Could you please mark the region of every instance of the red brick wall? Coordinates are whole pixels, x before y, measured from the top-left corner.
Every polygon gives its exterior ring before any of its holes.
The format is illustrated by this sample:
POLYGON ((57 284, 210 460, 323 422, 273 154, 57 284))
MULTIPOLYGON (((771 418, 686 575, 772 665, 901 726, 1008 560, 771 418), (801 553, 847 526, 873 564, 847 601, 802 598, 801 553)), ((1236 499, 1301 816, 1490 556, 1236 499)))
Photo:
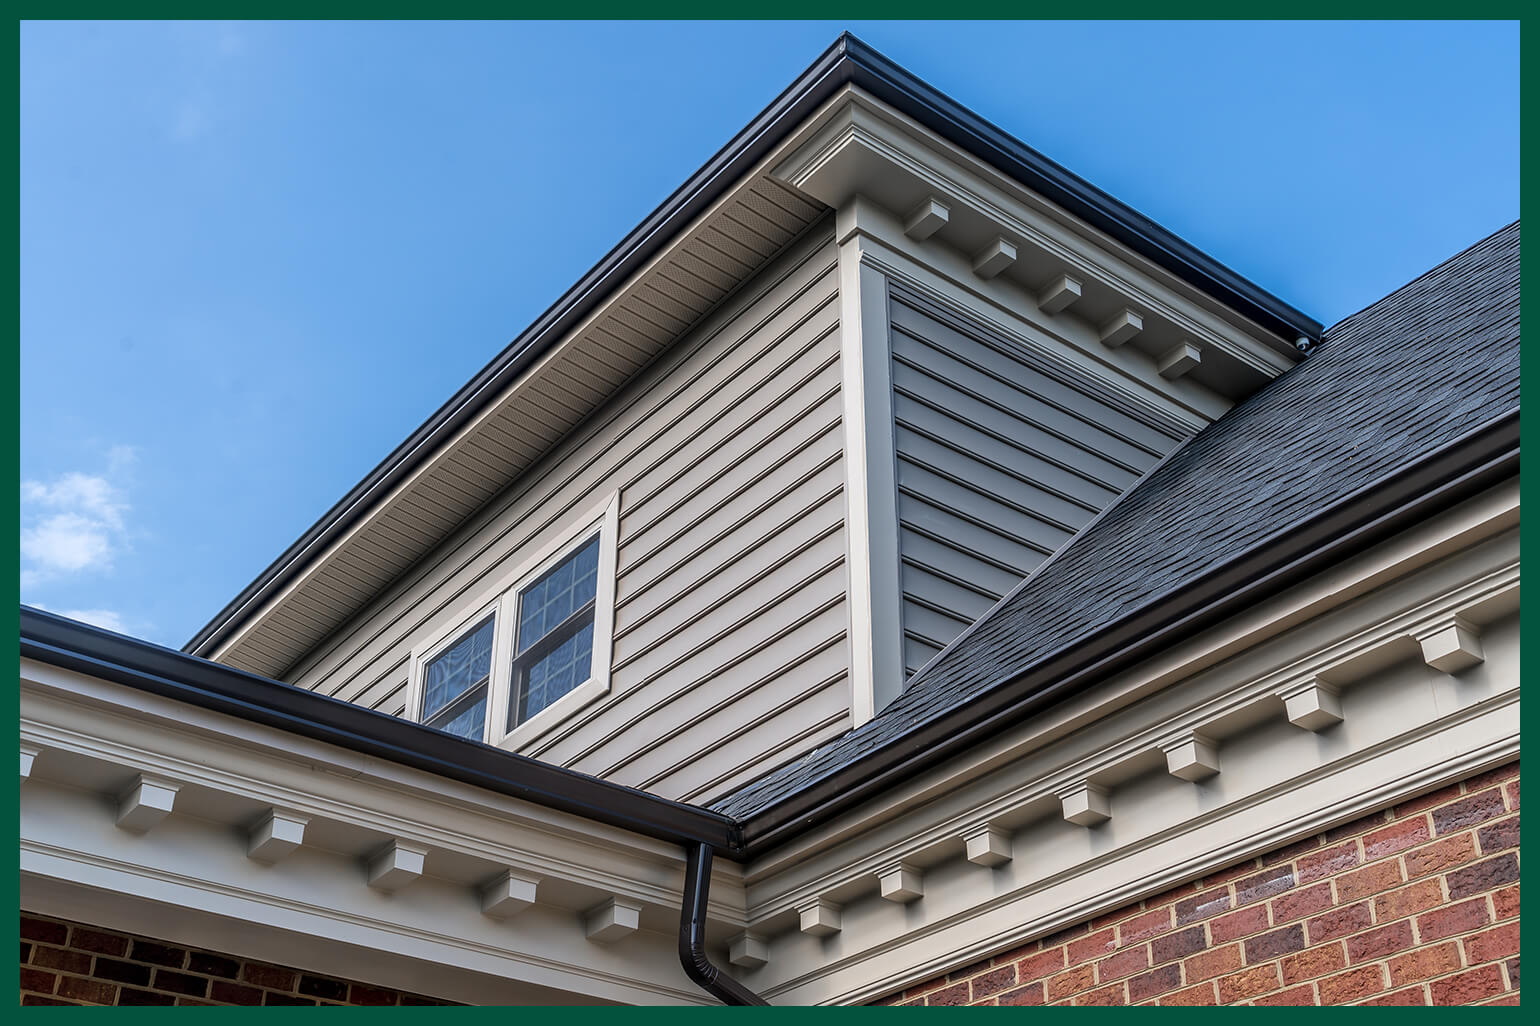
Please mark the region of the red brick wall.
POLYGON ((256 962, 23 912, 20 918, 20 1004, 25 1005, 436 1005, 444 1002, 270 964, 256 962))
POLYGON ((1324 1005, 1359 1003, 1387 1005, 1519 1004, 1519 763, 1514 763, 1316 836, 893 995, 881 1003, 919 1005, 1001 1004, 1324 1005))

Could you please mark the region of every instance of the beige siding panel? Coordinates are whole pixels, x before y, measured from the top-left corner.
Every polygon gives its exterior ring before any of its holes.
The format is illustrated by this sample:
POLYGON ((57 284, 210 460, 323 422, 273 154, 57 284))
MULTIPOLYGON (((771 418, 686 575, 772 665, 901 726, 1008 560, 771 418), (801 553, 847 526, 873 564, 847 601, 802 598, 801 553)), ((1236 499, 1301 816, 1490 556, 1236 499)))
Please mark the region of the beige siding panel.
POLYGON ((795 475, 808 459, 817 459, 817 453, 807 454, 808 447, 827 437, 833 430, 828 419, 827 396, 803 407, 786 427, 750 448, 745 435, 693 465, 696 481, 710 481, 693 491, 654 493, 654 500, 627 517, 624 554, 627 566, 648 558, 652 550, 679 536, 728 503, 740 498, 744 491, 769 476, 795 475), (747 450, 741 458, 730 454, 741 447, 747 450))
POLYGON ((700 631, 710 625, 735 623, 759 612, 763 594, 779 592, 820 572, 823 568, 842 562, 844 540, 840 526, 843 520, 830 517, 824 524, 804 524, 818 533, 808 536, 784 531, 748 553, 725 572, 695 582, 675 600, 644 619, 633 621, 624 633, 617 632, 614 644, 615 667, 620 670, 646 653, 665 659, 671 651, 693 647, 700 631))
POLYGON ((827 679, 814 679, 807 691, 794 699, 767 705, 751 717, 711 716, 677 739, 676 746, 654 752, 665 763, 638 784, 646 789, 676 794, 690 801, 722 779, 748 772, 756 776, 786 762, 784 746, 788 736, 844 721, 849 699, 844 672, 827 679), (689 759, 685 752, 714 747, 727 750, 731 758, 724 760, 689 759))
POLYGON ((691 751, 693 747, 680 741, 710 719, 735 718, 733 725, 722 729, 714 743, 725 743, 727 736, 813 689, 822 689, 846 673, 848 661, 842 626, 835 621, 845 613, 842 602, 806 622, 752 660, 753 671, 709 678, 695 687, 676 693, 672 700, 649 706, 617 735, 634 734, 619 745, 612 737, 603 745, 593 744, 573 757, 580 760, 603 748, 606 755, 615 756, 607 764, 588 759, 590 770, 606 777, 628 769, 647 786, 659 775, 673 771, 682 750, 691 751), (773 661, 776 648, 792 653, 789 659, 773 661))
MULTIPOLYGON (((751 762, 735 771, 714 778, 704 785, 679 795, 681 800, 699 804, 709 804, 715 797, 740 788, 765 773, 790 761, 782 757, 783 753, 813 751, 850 730, 848 713, 840 709, 824 720, 813 724, 788 737, 780 733, 788 725, 783 722, 755 728, 757 733, 780 738, 775 750, 757 762, 751 762)), ((844 676, 824 689, 824 696, 848 695, 849 685, 844 676)), ((653 786, 658 792, 671 791, 671 781, 664 780, 653 786)))
POLYGON ((791 485, 746 515, 736 508, 725 508, 702 522, 700 540, 686 532, 654 555, 648 577, 634 567, 620 578, 625 590, 617 592, 616 631, 621 632, 671 602, 682 582, 693 582, 710 575, 725 573, 738 560, 768 537, 794 530, 799 522, 820 523, 827 517, 843 517, 843 470, 838 457, 822 453, 824 459, 794 481, 791 485))
POLYGON ((585 721, 575 722, 537 748, 534 753, 598 775, 619 775, 630 760, 683 730, 700 715, 790 676, 806 683, 823 677, 803 675, 801 668, 807 661, 828 650, 845 651, 846 609, 843 595, 798 612, 783 627, 737 653, 729 663, 708 668, 706 674, 676 682, 668 689, 633 688, 618 698, 609 712, 610 729, 598 733, 585 721), (654 718, 660 730, 653 735, 654 718))
MULTIPOLYGON (((848 727, 844 518, 837 284, 833 242, 826 234, 801 239, 612 398, 553 452, 488 500, 477 515, 310 655, 295 676, 296 683, 398 714, 404 708, 407 665, 412 645, 466 613, 482 590, 608 493, 621 494, 617 581, 617 619, 611 692, 526 746, 527 753, 634 785, 652 779, 657 791, 675 797, 803 755, 802 742, 848 727), (743 742, 725 749, 720 738, 731 735, 743 742)), ((687 301, 706 307, 707 296, 660 281, 663 291, 629 298, 621 327, 647 340, 674 329, 687 301)), ((500 422, 495 441, 448 463, 458 491, 474 495, 493 474, 499 453, 527 437, 522 424, 500 422)), ((709 241, 755 261, 774 247, 758 215, 744 211, 709 241)), ((543 382, 540 404, 557 418, 598 380, 574 369, 543 382)), ((706 288, 732 279, 703 265, 691 271, 706 288)), ((610 332, 608 350, 621 353, 629 342, 610 332)))
POLYGON ((900 583, 905 672, 911 675, 1179 442, 1172 428, 1133 416, 1120 398, 1087 383, 1079 383, 989 330, 895 288, 890 295, 900 583))
POLYGON ((421 565, 415 575, 386 594, 368 614, 364 636, 349 630, 335 636, 294 676, 297 682, 365 673, 372 662, 410 644, 434 619, 452 615, 460 596, 474 587, 543 530, 556 529, 571 508, 613 481, 623 484, 650 465, 648 454, 662 448, 652 441, 674 425, 691 419, 703 399, 756 360, 767 344, 761 325, 795 327, 810 309, 827 304, 826 295, 835 288, 832 252, 797 264, 767 285, 768 294, 721 329, 676 350, 612 404, 606 415, 509 490, 507 494, 421 565), (781 316, 786 308, 802 309, 801 316, 781 316), (421 602, 422 595, 432 596, 437 604, 421 602), (722 336, 732 339, 723 350, 722 336))

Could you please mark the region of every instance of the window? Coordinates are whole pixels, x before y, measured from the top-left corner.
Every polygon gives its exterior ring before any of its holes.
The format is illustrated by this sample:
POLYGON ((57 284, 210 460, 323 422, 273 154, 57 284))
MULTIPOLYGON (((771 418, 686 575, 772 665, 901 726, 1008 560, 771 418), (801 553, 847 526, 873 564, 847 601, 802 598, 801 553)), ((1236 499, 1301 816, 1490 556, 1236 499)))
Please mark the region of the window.
POLYGON ((407 715, 423 723, 471 739, 518 748, 544 734, 582 706, 608 692, 619 496, 613 494, 607 503, 587 511, 574 525, 519 561, 462 609, 452 626, 413 649, 407 715))
POLYGON ((423 673, 422 722, 464 737, 480 740, 483 736, 492 661, 494 617, 489 616, 426 663, 423 673))
POLYGON ((593 646, 593 630, 600 544, 599 534, 595 534, 587 543, 519 594, 519 616, 512 678, 515 701, 510 703, 508 729, 514 729, 589 679, 593 646))

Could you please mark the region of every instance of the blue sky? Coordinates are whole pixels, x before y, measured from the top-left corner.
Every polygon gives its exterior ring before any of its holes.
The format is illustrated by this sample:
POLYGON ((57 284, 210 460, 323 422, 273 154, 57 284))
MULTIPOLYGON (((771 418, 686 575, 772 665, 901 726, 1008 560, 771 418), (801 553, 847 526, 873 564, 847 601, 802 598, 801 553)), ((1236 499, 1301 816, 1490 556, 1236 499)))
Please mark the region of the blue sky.
POLYGON ((1519 37, 1517 24, 861 23, 752 24, 24 24, 21 29, 21 560, 21 600, 178 646, 771 99, 845 27, 982 115, 1328 325, 1519 216, 1519 37))

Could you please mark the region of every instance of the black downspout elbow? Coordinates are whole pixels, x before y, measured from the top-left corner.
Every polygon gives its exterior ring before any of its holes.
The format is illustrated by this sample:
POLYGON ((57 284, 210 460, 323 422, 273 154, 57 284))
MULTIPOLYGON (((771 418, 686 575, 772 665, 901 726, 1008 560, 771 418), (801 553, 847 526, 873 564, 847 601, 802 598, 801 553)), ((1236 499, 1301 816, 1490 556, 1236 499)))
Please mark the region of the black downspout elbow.
POLYGON ((679 937, 679 954, 684 971, 694 983, 727 1005, 768 1005, 766 1001, 722 972, 707 956, 705 948, 705 928, 713 853, 706 843, 693 843, 686 848, 687 860, 679 937))

